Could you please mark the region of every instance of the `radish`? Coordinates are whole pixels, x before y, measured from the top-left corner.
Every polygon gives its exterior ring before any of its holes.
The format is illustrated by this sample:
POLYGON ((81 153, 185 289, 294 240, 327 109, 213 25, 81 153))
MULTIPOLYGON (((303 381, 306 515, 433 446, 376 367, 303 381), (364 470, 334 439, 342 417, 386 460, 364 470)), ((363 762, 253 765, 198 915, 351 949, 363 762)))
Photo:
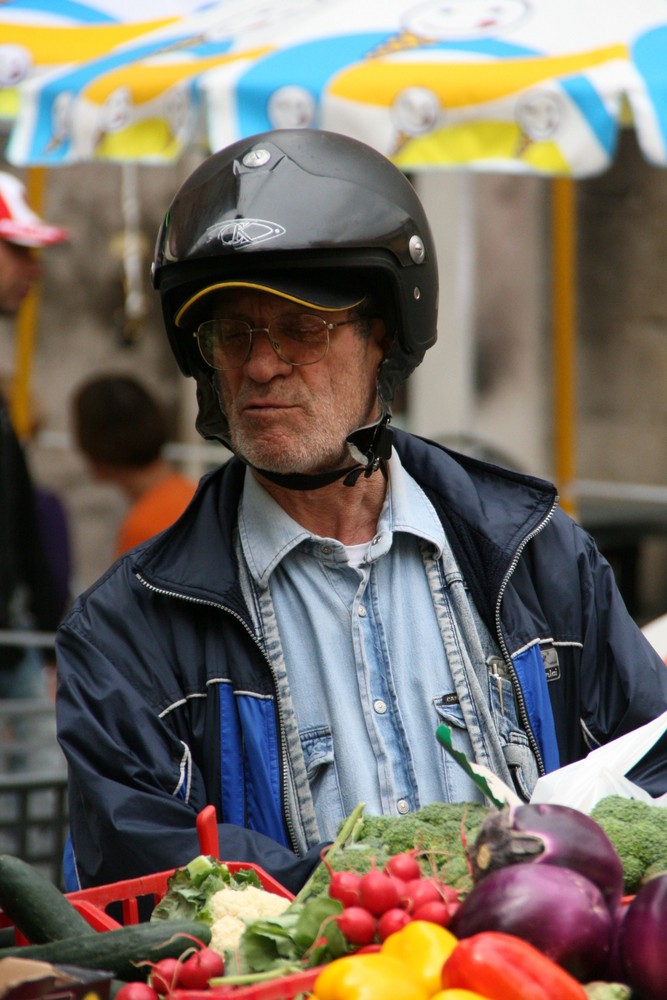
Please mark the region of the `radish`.
POLYGON ((334 918, 341 932, 349 943, 363 946, 371 943, 375 936, 377 922, 374 916, 367 910, 359 906, 350 906, 334 918))
POLYGON ((421 878, 422 874, 420 866, 414 855, 408 852, 405 852, 391 856, 383 868, 385 872, 405 882, 421 878))
POLYGON ((384 912, 379 918, 377 924, 377 934, 380 940, 383 941, 392 934, 402 929, 412 918, 405 910, 399 907, 394 907, 384 912))
POLYGON ((178 974, 178 984, 179 988, 196 990, 208 988, 210 979, 223 976, 225 967, 223 957, 213 949, 203 947, 197 951, 181 964, 178 974))
POLYGON ((449 922, 451 915, 450 908, 448 904, 441 900, 437 900, 424 903, 412 911, 411 916, 413 920, 422 920, 437 924, 446 927, 449 922))
POLYGON ((121 987, 116 994, 116 1000, 158 1000, 158 994, 149 984, 139 981, 133 981, 125 984, 121 987))
POLYGON ((158 961, 152 966, 148 981, 151 988, 160 996, 168 996, 176 986, 178 974, 181 964, 178 959, 172 957, 168 957, 158 961))
POLYGON ((355 873, 348 871, 332 872, 329 887, 329 896, 340 901, 344 907, 355 905, 359 903, 359 898, 360 876, 355 873))
POLYGON ((438 902, 442 901, 442 894, 440 885, 436 880, 429 878, 422 878, 413 880, 406 884, 400 899, 401 905, 410 913, 424 905, 431 902, 438 902))
POLYGON ((378 917, 387 910, 399 905, 401 891, 395 880, 389 875, 377 869, 373 869, 361 877, 359 889, 359 899, 362 906, 378 917))

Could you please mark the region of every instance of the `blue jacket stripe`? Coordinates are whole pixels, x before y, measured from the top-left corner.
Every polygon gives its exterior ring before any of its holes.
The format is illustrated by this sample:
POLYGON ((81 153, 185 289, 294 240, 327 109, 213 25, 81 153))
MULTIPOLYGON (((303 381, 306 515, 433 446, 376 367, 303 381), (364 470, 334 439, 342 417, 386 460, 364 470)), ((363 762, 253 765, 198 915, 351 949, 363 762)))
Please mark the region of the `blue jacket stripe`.
POLYGON ((220 739, 220 770, 222 817, 223 822, 246 826, 243 756, 243 739, 237 714, 234 692, 230 684, 222 683, 218 685, 219 699, 220 739))
POLYGON ((281 800, 281 774, 279 752, 280 739, 277 732, 274 699, 236 694, 237 708, 243 733, 244 744, 243 748, 246 779, 246 796, 247 824, 251 829, 260 830, 283 845, 289 847, 282 815, 281 800))
POLYGON ((520 682, 532 728, 538 743, 546 771, 549 772, 560 767, 560 761, 553 714, 542 657, 538 645, 533 645, 512 659, 520 682))
POLYGON ((220 684, 218 688, 220 703, 220 768, 223 821, 263 832, 285 846, 289 846, 282 816, 280 764, 278 747, 280 743, 276 727, 274 700, 249 693, 235 694, 230 684, 220 684))

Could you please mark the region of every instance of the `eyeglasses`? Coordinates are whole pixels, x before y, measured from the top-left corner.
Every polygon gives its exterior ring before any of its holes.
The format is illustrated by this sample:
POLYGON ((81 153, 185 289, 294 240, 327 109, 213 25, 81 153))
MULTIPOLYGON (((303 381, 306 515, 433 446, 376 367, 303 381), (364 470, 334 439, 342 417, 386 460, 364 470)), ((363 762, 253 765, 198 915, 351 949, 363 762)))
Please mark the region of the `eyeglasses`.
POLYGON ((336 322, 328 322, 323 318, 309 314, 282 315, 272 319, 266 327, 256 328, 243 320, 222 318, 209 320, 202 323, 194 334, 202 357, 209 366, 219 371, 225 371, 241 368, 250 356, 254 333, 266 332, 273 349, 280 359, 292 365, 301 366, 313 364, 323 359, 328 352, 330 331, 342 326, 357 322, 359 318, 351 318, 336 322))

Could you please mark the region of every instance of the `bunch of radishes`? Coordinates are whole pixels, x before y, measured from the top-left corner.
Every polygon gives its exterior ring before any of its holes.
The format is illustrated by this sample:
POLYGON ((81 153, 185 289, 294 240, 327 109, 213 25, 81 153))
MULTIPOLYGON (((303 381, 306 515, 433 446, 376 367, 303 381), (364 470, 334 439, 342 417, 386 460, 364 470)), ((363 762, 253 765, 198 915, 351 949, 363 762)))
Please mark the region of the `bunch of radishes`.
POLYGON ((224 958, 217 952, 203 945, 189 950, 179 958, 167 957, 155 963, 146 963, 151 967, 147 982, 130 982, 121 987, 116 996, 116 1000, 158 1000, 169 997, 175 989, 194 990, 208 990, 210 980, 224 975, 224 958))
POLYGON ((349 871, 330 871, 329 895, 340 902, 344 909, 336 918, 339 929, 350 944, 361 947, 380 942, 412 920, 419 919, 447 926, 459 902, 458 891, 442 882, 436 877, 425 875, 414 853, 404 852, 391 857, 382 869, 374 868, 362 875, 349 871))

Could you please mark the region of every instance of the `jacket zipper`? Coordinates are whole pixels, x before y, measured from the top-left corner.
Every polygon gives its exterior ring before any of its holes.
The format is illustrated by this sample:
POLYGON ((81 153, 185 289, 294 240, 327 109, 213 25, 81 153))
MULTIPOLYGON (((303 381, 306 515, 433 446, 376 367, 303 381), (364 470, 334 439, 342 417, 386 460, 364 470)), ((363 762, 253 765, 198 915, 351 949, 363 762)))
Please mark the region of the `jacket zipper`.
MULTIPOLYGON (((158 594, 192 603, 215 608, 227 613, 241 624, 243 628, 252 640, 268 667, 274 684, 275 698, 278 713, 281 748, 281 763, 283 788, 286 788, 289 779, 287 762, 285 758, 283 733, 284 725, 282 710, 271 663, 266 656, 255 634, 242 617, 236 612, 225 605, 215 601, 205 600, 155 586, 148 581, 139 573, 135 573, 136 579, 149 590, 158 594)), ((296 838, 293 823, 283 802, 283 817, 293 852, 297 855, 296 838)))
POLYGON ((559 500, 558 495, 544 519, 519 543, 509 568, 501 584, 497 599, 495 613, 495 622, 497 635, 502 654, 509 673, 516 697, 520 720, 528 738, 529 744, 535 757, 539 773, 542 777, 546 772, 542 756, 529 717, 520 683, 502 632, 501 619, 501 605, 505 590, 527 544, 546 527, 552 518, 558 506, 559 500))

